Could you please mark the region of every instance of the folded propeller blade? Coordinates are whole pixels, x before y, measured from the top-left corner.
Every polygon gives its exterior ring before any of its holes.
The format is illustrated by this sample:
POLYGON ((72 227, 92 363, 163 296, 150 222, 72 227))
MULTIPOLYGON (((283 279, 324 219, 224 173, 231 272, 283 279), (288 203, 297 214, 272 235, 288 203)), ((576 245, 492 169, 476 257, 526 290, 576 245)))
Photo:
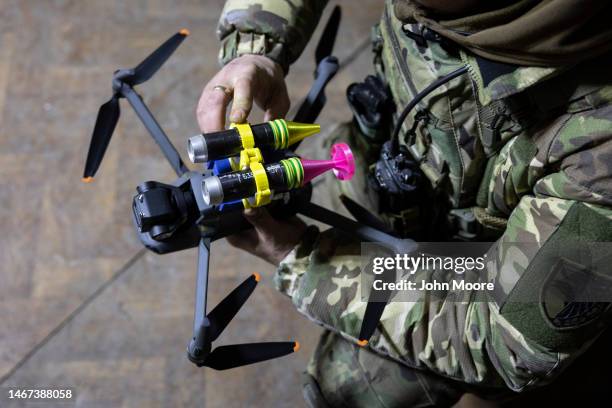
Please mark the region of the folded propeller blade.
POLYGON ((341 18, 341 7, 336 5, 325 27, 318 44, 315 53, 316 64, 318 65, 324 58, 332 54, 341 18))
POLYGON ((287 355, 299 349, 299 343, 295 342, 269 342, 265 343, 260 343, 242 344, 221 346, 213 350, 206 360, 204 365, 217 370, 223 370, 251 364, 287 355))
MULTIPOLYGON (((359 334, 359 345, 364 346, 367 344, 377 327, 380 321, 385 308, 391 297, 393 291, 389 290, 383 290, 383 291, 371 289, 359 334)), ((386 270, 379 277, 385 282, 395 282, 395 270, 386 270)), ((369 266, 365 269, 371 269, 369 266)))
POLYGON ((119 118, 120 112, 119 97, 115 94, 112 98, 100 107, 94 128, 85 167, 83 178, 84 181, 90 181, 93 177, 99 167, 119 118))
POLYGON ((134 69, 134 73, 129 82, 132 85, 137 85, 149 80, 167 60, 178 47, 189 33, 187 29, 182 29, 171 37, 160 46, 134 69))
POLYGON ((372 302, 374 301, 368 301, 368 302, 360 330, 359 337, 359 342, 361 346, 367 344, 377 327, 381 317, 383 313, 387 303, 380 301, 372 302))
POLYGON ((250 296, 254 290, 260 278, 258 274, 253 274, 244 281, 222 300, 207 316, 211 324, 210 339, 212 342, 220 335, 250 296))

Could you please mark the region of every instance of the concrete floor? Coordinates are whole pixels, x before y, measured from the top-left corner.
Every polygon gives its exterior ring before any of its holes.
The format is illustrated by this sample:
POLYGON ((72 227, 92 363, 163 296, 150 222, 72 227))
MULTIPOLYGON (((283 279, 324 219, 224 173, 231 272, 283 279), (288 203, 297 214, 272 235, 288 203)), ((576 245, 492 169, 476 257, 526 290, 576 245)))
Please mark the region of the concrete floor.
MULTIPOLYGON (((201 88, 217 69, 215 28, 223 0, 56 1, 0 0, 0 228, 0 387, 74 387, 78 407, 110 407, 201 406, 214 407, 253 406, 302 406, 300 375, 316 343, 319 330, 293 309, 289 301, 273 290, 270 280, 273 267, 220 241, 214 244, 211 266, 211 305, 253 272, 261 272, 264 281, 221 338, 223 343, 298 339, 303 346, 299 353, 277 360, 224 372, 195 368, 183 354, 191 333, 196 250, 158 256, 143 250, 130 220, 131 202, 136 184, 151 179, 170 182, 175 177, 127 104, 122 102, 122 116, 95 182, 83 185, 80 180, 97 109, 111 94, 110 81, 114 69, 133 66, 181 26, 193 32, 157 75, 138 89, 183 156, 187 137, 197 132, 194 110, 201 88)), ((370 27, 381 14, 381 0, 360 1, 357 8, 346 0, 336 50, 341 61, 352 55, 369 36, 370 27)), ((370 56, 366 49, 340 73, 327 89, 329 102, 319 121, 324 128, 351 117, 343 97, 347 85, 364 77, 370 70, 370 56)), ((305 95, 312 77, 314 41, 288 75, 293 102, 305 95)))

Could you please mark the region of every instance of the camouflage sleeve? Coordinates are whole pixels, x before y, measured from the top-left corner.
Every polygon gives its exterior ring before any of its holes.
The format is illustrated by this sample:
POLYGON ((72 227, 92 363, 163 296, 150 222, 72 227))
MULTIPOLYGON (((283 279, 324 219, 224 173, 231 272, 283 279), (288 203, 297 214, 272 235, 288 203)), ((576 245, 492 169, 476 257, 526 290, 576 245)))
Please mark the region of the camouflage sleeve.
POLYGON ((225 64, 238 56, 245 54, 256 54, 265 55, 277 62, 287 71, 290 64, 294 62, 299 57, 313 33, 324 8, 328 0, 227 0, 220 18, 217 31, 218 36, 222 42, 219 57, 221 64, 225 64))
MULTIPOLYGON (((459 302, 422 292, 420 301, 410 302, 392 302, 387 305, 378 328, 367 347, 410 367, 423 368, 467 383, 492 386, 505 386, 517 392, 547 382, 558 374, 594 340, 602 330, 609 303, 601 302, 580 303, 580 308, 570 299, 554 299, 559 293, 554 285, 556 277, 567 278, 567 269, 547 262, 546 254, 554 254, 572 247, 572 243, 609 243, 612 239, 612 140, 611 105, 562 116, 536 137, 537 146, 518 138, 510 143, 524 143, 531 153, 530 162, 520 163, 511 153, 510 146, 496 158, 494 174, 502 183, 492 183, 489 200, 490 210, 509 214, 507 230, 488 252, 487 278, 497 289, 483 298, 477 293, 470 293, 470 301, 459 302)), ((322 233, 311 230, 304 241, 279 265, 275 279, 278 289, 290 296, 297 309, 312 320, 356 343, 366 304, 361 300, 360 243, 352 241, 332 229, 322 233)), ((570 265, 585 260, 568 253, 563 254, 570 265)), ((585 270, 577 267, 578 276, 585 270)))

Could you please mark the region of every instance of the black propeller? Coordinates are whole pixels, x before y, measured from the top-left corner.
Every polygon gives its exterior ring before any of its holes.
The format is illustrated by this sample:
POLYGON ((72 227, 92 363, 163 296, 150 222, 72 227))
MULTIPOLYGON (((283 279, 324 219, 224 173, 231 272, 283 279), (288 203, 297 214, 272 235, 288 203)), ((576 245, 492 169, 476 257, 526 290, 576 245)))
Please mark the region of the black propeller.
POLYGON ((189 33, 187 29, 182 29, 167 40, 134 69, 123 69, 115 72, 113 80, 113 95, 111 99, 100 107, 93 132, 82 181, 88 182, 92 180, 101 163, 120 115, 119 98, 127 96, 123 93, 130 92, 131 86, 140 84, 150 79, 172 54, 189 33), (130 86, 125 88, 124 83, 130 86))
POLYGON ((227 326, 231 320, 237 313, 255 289, 260 278, 258 274, 253 274, 237 287, 220 302, 207 316, 211 324, 211 341, 215 340, 227 326))
POLYGON ((210 355, 206 358, 204 365, 217 370, 224 370, 259 362, 284 356, 299 350, 299 343, 295 342, 268 342, 266 343, 261 343, 241 344, 221 346, 212 351, 210 355))
MULTIPOLYGON (((339 69, 339 63, 337 58, 331 55, 334 47, 337 32, 341 17, 341 11, 340 6, 336 6, 333 11, 327 23, 315 52, 317 67, 315 71, 315 81, 306 97, 300 106, 294 118, 295 121, 305 123, 314 123, 326 102, 325 89, 328 82, 332 79, 339 69)), ((295 151, 301 143, 299 142, 290 147, 290 150, 295 151)))
POLYGON ((150 79, 175 51, 189 33, 188 29, 182 29, 162 44, 133 70, 134 72, 132 77, 124 80, 132 85, 138 85, 150 79))
POLYGON ((254 290, 260 278, 258 274, 253 274, 226 296, 210 313, 206 314, 206 306, 210 249, 210 238, 202 238, 199 246, 198 269, 196 283, 196 303, 194 319, 194 333, 187 350, 188 358, 199 366, 205 366, 219 370, 228 369, 280 357, 291 353, 299 349, 299 342, 275 342, 229 345, 218 347, 211 351, 213 341, 215 341, 246 302, 254 290))
POLYGON ((330 56, 332 54, 341 18, 341 10, 340 6, 336 5, 333 10, 331 15, 325 27, 315 51, 315 59, 317 65, 326 57, 330 56))
POLYGON ((361 347, 367 345, 369 340, 378 326, 383 313, 392 293, 392 292, 388 290, 386 291, 379 291, 375 294, 371 292, 366 308, 360 330, 358 343, 361 347), (372 298, 376 297, 376 299, 372 298))
POLYGON ((115 93, 110 100, 105 103, 100 107, 93 132, 91 143, 87 158, 83 177, 83 181, 91 181, 101 162, 117 123, 120 115, 119 95, 115 93))
MULTIPOLYGON (((298 212, 307 217, 337 228, 351 236, 355 236, 364 241, 378 243, 393 253, 402 254, 414 253, 418 246, 413 240, 409 239, 402 240, 384 231, 366 223, 359 223, 349 218, 310 202, 302 206, 298 212)), ((392 291, 375 291, 371 290, 362 323, 359 336, 359 346, 365 346, 377 327, 386 305, 392 295, 392 291)), ((382 276, 385 281, 393 282, 394 276, 389 271, 385 271, 382 276)), ((359 205, 346 197, 343 202, 355 210, 359 205)))

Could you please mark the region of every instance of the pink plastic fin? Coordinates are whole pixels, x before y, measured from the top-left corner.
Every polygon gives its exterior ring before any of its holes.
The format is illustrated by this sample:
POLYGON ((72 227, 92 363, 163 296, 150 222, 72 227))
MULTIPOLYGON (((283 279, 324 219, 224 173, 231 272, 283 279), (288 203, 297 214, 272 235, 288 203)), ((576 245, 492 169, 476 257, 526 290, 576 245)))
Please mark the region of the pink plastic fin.
POLYGON ((336 143, 331 148, 331 160, 334 162, 333 171, 336 177, 340 180, 350 180, 354 176, 355 170, 355 165, 353 153, 348 145, 344 143, 336 143))
POLYGON ((332 169, 336 177, 340 180, 349 180, 353 177, 355 170, 354 158, 349 146, 343 143, 332 145, 330 152, 331 156, 331 160, 316 160, 300 159, 304 170, 304 175, 303 184, 307 183, 316 177, 332 169))

